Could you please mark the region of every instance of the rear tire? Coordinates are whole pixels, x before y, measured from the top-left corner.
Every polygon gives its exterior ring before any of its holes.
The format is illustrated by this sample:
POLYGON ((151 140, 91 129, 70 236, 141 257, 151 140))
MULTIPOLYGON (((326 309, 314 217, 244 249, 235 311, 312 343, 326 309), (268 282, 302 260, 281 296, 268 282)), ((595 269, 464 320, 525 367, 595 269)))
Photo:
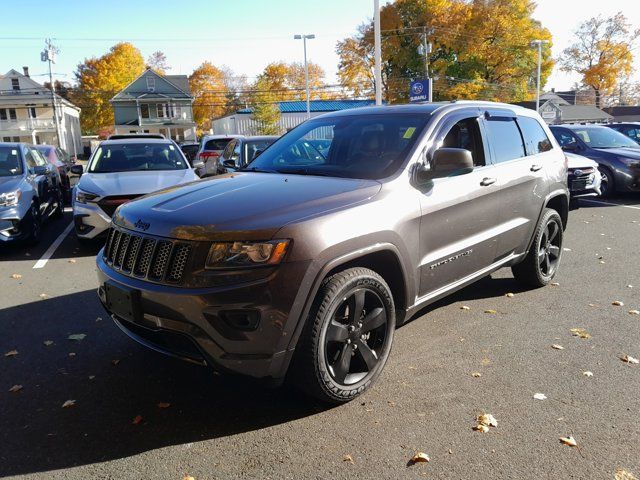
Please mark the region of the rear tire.
POLYGON ((533 241, 527 254, 521 263, 512 266, 512 272, 517 281, 535 288, 543 287, 550 283, 557 272, 562 253, 563 235, 562 221, 560 215, 553 209, 545 208, 535 231, 533 241))
POLYGON ((359 396, 374 383, 382 371, 390 353, 395 327, 395 306, 390 288, 381 276, 369 269, 357 267, 345 270, 326 278, 317 295, 297 348, 290 378, 295 385, 321 401, 333 404, 345 403, 359 396))
POLYGON ((60 219, 64 217, 64 196, 63 192, 59 188, 58 193, 57 206, 53 214, 53 218, 60 219))

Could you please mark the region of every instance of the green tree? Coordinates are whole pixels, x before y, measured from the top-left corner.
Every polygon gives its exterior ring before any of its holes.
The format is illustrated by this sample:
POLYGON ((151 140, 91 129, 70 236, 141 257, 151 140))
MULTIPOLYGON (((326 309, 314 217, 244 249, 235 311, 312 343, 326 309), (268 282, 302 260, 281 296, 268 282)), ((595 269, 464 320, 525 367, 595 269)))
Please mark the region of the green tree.
POLYGON ((263 75, 259 76, 253 87, 254 92, 252 96, 251 103, 253 111, 253 119, 257 124, 256 133, 262 135, 277 135, 282 133, 278 123, 281 117, 280 111, 278 105, 280 99, 278 94, 272 92, 270 86, 271 79, 263 75))
POLYGON ((81 116, 81 123, 82 131, 86 134, 95 134, 100 130, 114 125, 113 110, 109 100, 144 72, 145 64, 144 59, 138 49, 130 43, 118 43, 111 48, 108 53, 98 58, 91 58, 78 65, 75 75, 77 82, 77 88, 70 92, 71 100, 82 107, 81 116))
POLYGON ((593 89, 595 96, 595 103, 597 107, 601 106, 603 96, 612 94, 618 84, 619 79, 630 76, 633 66, 633 44, 640 34, 640 30, 632 31, 627 18, 620 12, 610 18, 604 18, 600 16, 592 18, 580 24, 575 34, 575 42, 564 51, 561 63, 563 70, 578 73, 582 76, 582 83, 593 89))

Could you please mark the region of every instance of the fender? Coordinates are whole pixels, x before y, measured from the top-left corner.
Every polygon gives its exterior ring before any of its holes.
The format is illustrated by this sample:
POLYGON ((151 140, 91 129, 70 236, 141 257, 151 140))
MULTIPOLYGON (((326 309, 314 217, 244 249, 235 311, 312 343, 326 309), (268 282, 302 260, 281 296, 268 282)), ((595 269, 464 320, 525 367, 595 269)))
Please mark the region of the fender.
MULTIPOLYGON (((542 213, 549 203, 552 200, 559 197, 564 197, 564 201, 567 212, 567 221, 563 222, 564 223, 563 227, 566 228, 568 222, 569 202, 569 196, 567 188, 557 188, 559 189, 552 190, 546 197, 535 224, 537 225, 541 218, 542 217, 542 213)), ((535 228, 534 233, 527 244, 527 248, 525 252, 529 251, 533 242, 535 234, 535 228)), ((560 214, 562 212, 557 212, 560 214)))

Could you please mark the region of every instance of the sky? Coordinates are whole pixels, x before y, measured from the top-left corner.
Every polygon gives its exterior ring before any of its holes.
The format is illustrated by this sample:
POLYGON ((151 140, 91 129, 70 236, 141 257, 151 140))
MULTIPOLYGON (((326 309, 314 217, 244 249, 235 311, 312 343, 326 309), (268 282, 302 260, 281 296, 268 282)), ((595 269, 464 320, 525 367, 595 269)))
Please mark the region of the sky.
MULTIPOLYGON (((308 59, 324 67, 328 82, 335 83, 338 58, 335 52, 336 42, 355 33, 356 27, 373 16, 373 0, 156 0, 152 2, 139 0, 66 0, 55 2, 48 0, 0 0, 0 11, 11 11, 11 18, 33 18, 35 14, 40 21, 4 22, 0 37, 0 74, 12 68, 22 72, 22 66, 29 66, 31 75, 42 84, 45 80, 46 64, 39 60, 45 37, 52 37, 60 52, 54 71, 55 79, 73 81, 73 71, 85 58, 102 55, 117 41, 130 41, 138 47, 145 58, 154 51, 161 50, 166 54, 171 74, 188 74, 205 60, 229 67, 238 74, 245 74, 251 82, 271 61, 301 61, 303 57, 302 41, 293 39, 293 34, 316 34, 316 39, 308 40, 308 59)), ((596 15, 610 16, 621 10, 636 28, 640 28, 640 9, 636 0, 538 0, 534 17, 550 30, 553 36, 553 53, 556 58, 570 44, 573 32, 580 22, 596 15)), ((570 88, 580 77, 562 72, 556 67, 546 86, 560 90, 570 88)), ((640 55, 637 55, 635 79, 640 81, 640 55)))

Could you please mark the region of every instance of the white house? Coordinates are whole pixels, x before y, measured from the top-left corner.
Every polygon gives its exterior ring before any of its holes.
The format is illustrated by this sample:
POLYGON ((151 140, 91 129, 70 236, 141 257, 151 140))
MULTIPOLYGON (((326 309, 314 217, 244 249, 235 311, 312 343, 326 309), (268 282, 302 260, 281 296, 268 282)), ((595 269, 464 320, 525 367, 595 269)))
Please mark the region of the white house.
MULTIPOLYGON (((257 135, 259 125, 253 118, 253 111, 250 107, 238 111, 233 114, 212 121, 212 129, 214 134, 232 134, 253 135, 257 135)), ((307 120, 306 105, 306 101, 283 101, 278 104, 281 115, 278 125, 282 133, 294 127, 307 120)), ((312 100, 310 103, 310 118, 329 112, 374 105, 376 103, 372 100, 312 100)))
POLYGON ((7 141, 57 145, 73 156, 82 152, 80 123, 80 108, 58 95, 55 95, 55 106, 59 123, 60 138, 58 143, 56 132, 56 126, 54 118, 54 107, 50 90, 33 80, 29 75, 28 67, 23 67, 24 73, 20 73, 13 69, 0 76, 0 141, 7 141))

